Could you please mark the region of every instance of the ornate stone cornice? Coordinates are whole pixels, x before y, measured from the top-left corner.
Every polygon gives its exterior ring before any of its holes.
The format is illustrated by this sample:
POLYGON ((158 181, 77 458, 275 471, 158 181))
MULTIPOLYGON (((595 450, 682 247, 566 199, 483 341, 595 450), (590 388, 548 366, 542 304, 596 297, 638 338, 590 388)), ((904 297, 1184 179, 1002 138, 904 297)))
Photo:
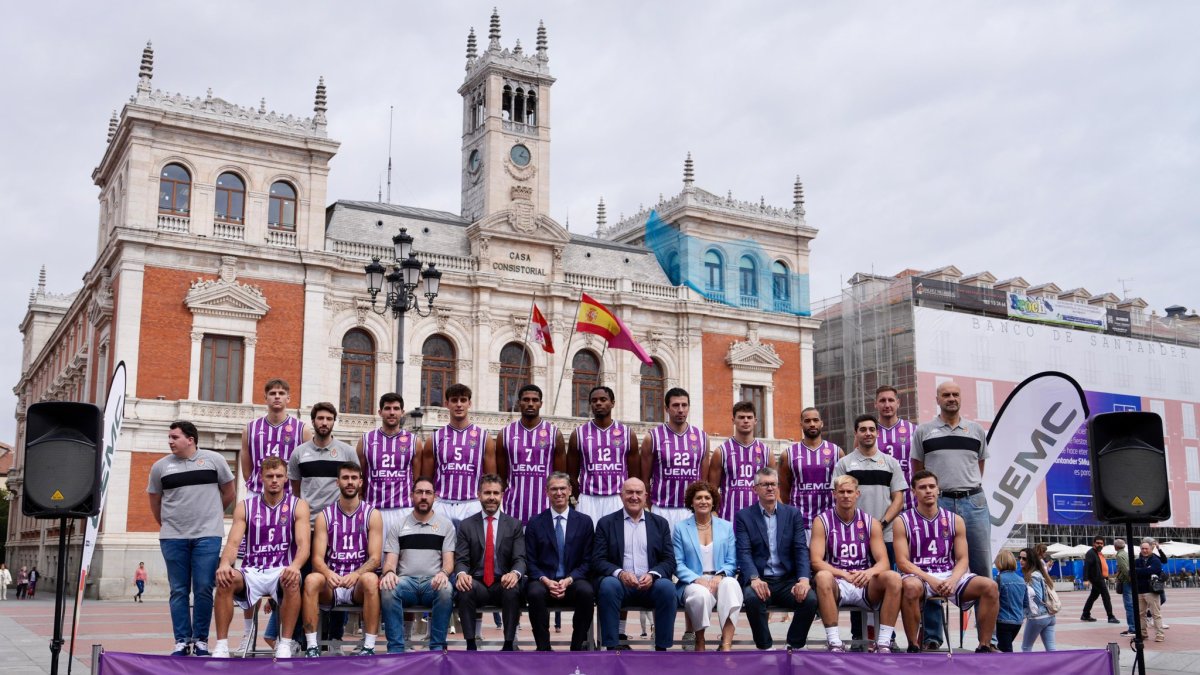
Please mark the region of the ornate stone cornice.
POLYGON ((770 372, 778 370, 783 364, 783 360, 777 353, 773 345, 760 342, 758 338, 756 327, 751 327, 749 339, 732 343, 725 358, 726 363, 732 368, 770 372))
POLYGON ((236 282, 236 257, 223 255, 219 279, 213 280, 199 279, 192 284, 185 298, 185 305, 195 314, 202 315, 259 320, 271 309, 260 287, 240 283, 236 282))
MULTIPOLYGON (((150 90, 147 83, 146 88, 139 87, 137 93, 129 100, 134 104, 157 109, 194 115, 224 122, 232 122, 287 133, 319 138, 327 138, 326 126, 323 119, 285 115, 272 111, 268 112, 264 98, 257 108, 250 106, 241 106, 212 95, 211 88, 204 97, 190 97, 177 93, 164 92, 160 90, 150 90)), ((324 111, 320 111, 319 117, 324 118, 324 111)))

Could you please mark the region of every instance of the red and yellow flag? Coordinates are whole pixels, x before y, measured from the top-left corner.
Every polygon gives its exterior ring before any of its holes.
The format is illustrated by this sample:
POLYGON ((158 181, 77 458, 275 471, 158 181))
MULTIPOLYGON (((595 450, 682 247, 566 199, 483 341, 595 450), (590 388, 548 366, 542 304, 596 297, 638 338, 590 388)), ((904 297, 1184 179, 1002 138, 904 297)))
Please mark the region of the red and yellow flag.
POLYGON ((635 340, 631 332, 620 319, 603 305, 586 294, 582 294, 581 302, 577 316, 577 330, 598 335, 606 340, 610 348, 632 351, 643 363, 650 364, 654 361, 635 340))
POLYGON ((554 349, 553 342, 548 323, 535 302, 532 312, 533 331, 532 340, 541 346, 545 352, 554 353, 554 349))

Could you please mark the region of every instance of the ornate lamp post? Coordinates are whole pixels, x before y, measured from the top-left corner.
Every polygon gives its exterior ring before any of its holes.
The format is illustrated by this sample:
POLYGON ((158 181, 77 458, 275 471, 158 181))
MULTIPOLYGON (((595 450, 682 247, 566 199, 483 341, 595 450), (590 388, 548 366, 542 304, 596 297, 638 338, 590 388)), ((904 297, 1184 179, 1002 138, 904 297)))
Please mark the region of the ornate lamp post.
POLYGON ((429 316, 439 290, 442 273, 436 269, 436 263, 430 263, 426 266, 418 259, 412 249, 413 237, 407 233, 406 227, 401 229, 393 239, 395 261, 389 273, 378 257, 374 257, 372 262, 365 267, 368 291, 372 304, 372 310, 383 316, 390 310, 397 321, 395 392, 403 395, 403 381, 405 318, 406 313, 411 310, 421 317, 429 316), (417 291, 418 282, 424 280, 424 297, 428 300, 423 311, 421 307, 420 295, 417 291), (376 300, 381 291, 387 291, 381 307, 376 308, 376 300))

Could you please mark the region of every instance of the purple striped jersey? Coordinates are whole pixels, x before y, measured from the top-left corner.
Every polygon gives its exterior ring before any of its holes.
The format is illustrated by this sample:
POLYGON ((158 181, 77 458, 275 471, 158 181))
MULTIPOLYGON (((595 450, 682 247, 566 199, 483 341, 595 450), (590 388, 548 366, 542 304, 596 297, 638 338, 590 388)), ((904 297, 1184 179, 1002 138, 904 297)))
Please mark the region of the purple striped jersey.
MULTIPOLYGON (((262 461, 269 456, 278 456, 286 465, 294 449, 304 442, 304 423, 289 414, 278 426, 270 424, 266 415, 251 422, 247 431, 249 435, 248 445, 251 461, 250 475, 246 477, 245 487, 248 491, 259 493, 263 491, 260 473, 262 461)), ((291 495, 290 480, 285 485, 285 494, 291 495)))
POLYGON ((412 462, 414 452, 415 436, 403 428, 396 435, 388 436, 381 429, 377 428, 363 434, 362 446, 366 464, 367 486, 363 499, 379 509, 411 508, 412 462))
POLYGON ((296 496, 286 495, 273 508, 260 496, 247 497, 244 502, 247 527, 244 542, 246 550, 243 560, 243 568, 271 569, 285 567, 291 563, 295 555, 294 526, 294 512, 297 500, 296 496))
POLYGON ((579 483, 581 494, 593 496, 619 495, 622 483, 629 477, 626 461, 626 453, 629 449, 630 435, 628 427, 624 424, 613 421, 607 428, 601 429, 591 420, 577 429, 577 443, 581 458, 579 483))
POLYGON ((683 434, 677 433, 665 422, 652 430, 654 460, 654 471, 651 480, 651 503, 655 506, 666 508, 684 508, 686 488, 692 483, 701 480, 701 464, 708 445, 708 435, 690 424, 683 434))
POLYGON ((956 526, 953 512, 939 508, 933 519, 927 519, 916 509, 905 510, 899 516, 903 521, 906 529, 910 561, 927 573, 950 572, 954 567, 953 549, 956 526))
POLYGON ((479 475, 481 475, 484 452, 487 440, 487 431, 473 424, 460 430, 448 424, 434 432, 435 487, 438 499, 461 501, 477 499, 479 475))
MULTIPOLYGON (((906 485, 910 485, 913 473, 911 457, 911 440, 915 434, 916 426, 911 422, 901 419, 891 427, 879 426, 877 438, 877 446, 882 452, 891 456, 897 460, 903 471, 906 485)), ((915 492, 911 489, 904 491, 904 510, 915 508, 917 504, 915 492)))
POLYGON ((507 455, 508 466, 507 487, 503 501, 503 510, 526 526, 531 518, 550 506, 545 489, 546 479, 553 470, 555 444, 559 434, 557 426, 544 420, 530 430, 518 419, 504 427, 501 432, 507 455))
POLYGON ((812 519, 833 505, 831 481, 834 468, 841 456, 842 449, 832 442, 824 441, 816 448, 810 448, 802 442, 796 443, 788 448, 789 468, 792 479, 790 504, 800 509, 804 530, 811 529, 812 519))
POLYGON ((340 498, 325 508, 323 512, 327 523, 327 548, 325 556, 326 565, 336 574, 344 575, 361 567, 367 559, 370 515, 374 507, 363 500, 352 514, 345 514, 339 507, 340 498))
POLYGON ((859 571, 869 569, 874 563, 870 548, 872 520, 871 516, 860 509, 855 509, 854 517, 848 522, 842 521, 835 508, 829 508, 817 515, 824 525, 826 532, 826 545, 824 561, 836 568, 845 571, 859 571))
POLYGON ((720 517, 732 522, 739 510, 758 502, 753 489, 755 472, 766 465, 770 452, 767 446, 757 439, 747 446, 741 444, 731 437, 721 445, 722 461, 722 476, 720 517))

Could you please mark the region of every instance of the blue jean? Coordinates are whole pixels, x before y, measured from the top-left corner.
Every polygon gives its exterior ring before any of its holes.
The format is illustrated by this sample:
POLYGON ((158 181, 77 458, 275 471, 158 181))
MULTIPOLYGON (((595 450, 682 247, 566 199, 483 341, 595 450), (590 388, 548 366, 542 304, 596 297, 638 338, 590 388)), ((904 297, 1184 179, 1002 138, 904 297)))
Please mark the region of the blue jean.
POLYGON ((215 578, 221 547, 221 537, 205 537, 194 539, 160 539, 160 548, 165 561, 170 589, 169 607, 176 643, 207 642, 212 613, 215 578))
POLYGON ((1132 592, 1132 585, 1126 581, 1123 586, 1123 601, 1127 622, 1127 629, 1130 633, 1135 632, 1134 618, 1135 614, 1132 592))
MULTIPOLYGON (((991 526, 989 510, 985 494, 981 492, 968 497, 953 499, 939 496, 938 504, 940 508, 957 514, 963 518, 965 526, 969 560, 969 571, 985 579, 991 579, 992 559, 990 553, 990 536, 991 526)), ((942 609, 937 603, 926 602, 923 609, 923 621, 925 640, 941 644, 944 631, 942 609)))
POLYGON ((678 601, 674 585, 667 579, 662 578, 656 579, 650 589, 644 591, 629 587, 613 576, 607 576, 600 580, 597 602, 601 631, 601 642, 604 647, 614 647, 618 645, 620 609, 630 606, 645 608, 653 608, 654 622, 655 648, 669 648, 673 645, 674 624, 678 608, 678 601))
POLYGON ((1026 653, 1031 651, 1040 634, 1046 651, 1055 651, 1055 630, 1056 618, 1053 614, 1039 618, 1026 618, 1021 650, 1026 653))
POLYGON ((381 591, 381 607, 383 616, 387 626, 387 653, 400 653, 405 651, 404 634, 404 606, 422 605, 432 607, 429 637, 429 647, 431 651, 442 650, 446 648, 448 628, 453 608, 453 587, 449 582, 436 591, 431 586, 432 577, 417 577, 405 576, 399 578, 396 586, 391 592, 381 591))

